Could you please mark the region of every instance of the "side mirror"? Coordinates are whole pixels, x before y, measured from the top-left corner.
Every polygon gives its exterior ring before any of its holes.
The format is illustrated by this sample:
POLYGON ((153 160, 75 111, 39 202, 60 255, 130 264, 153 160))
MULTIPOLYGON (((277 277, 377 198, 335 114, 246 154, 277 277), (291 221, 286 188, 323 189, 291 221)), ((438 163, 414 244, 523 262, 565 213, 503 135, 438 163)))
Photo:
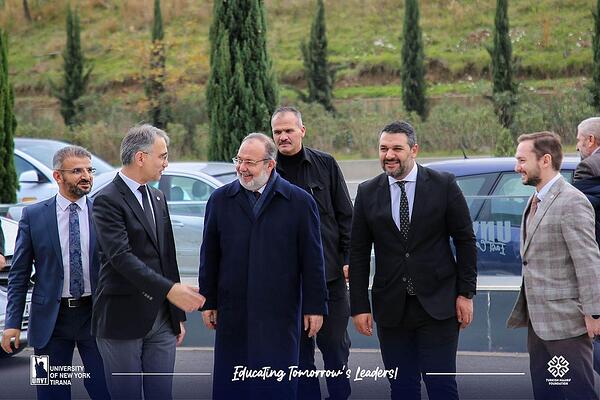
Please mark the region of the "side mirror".
POLYGON ((35 184, 43 183, 40 180, 37 172, 33 170, 29 170, 20 174, 19 179, 19 183, 37 183, 35 184))

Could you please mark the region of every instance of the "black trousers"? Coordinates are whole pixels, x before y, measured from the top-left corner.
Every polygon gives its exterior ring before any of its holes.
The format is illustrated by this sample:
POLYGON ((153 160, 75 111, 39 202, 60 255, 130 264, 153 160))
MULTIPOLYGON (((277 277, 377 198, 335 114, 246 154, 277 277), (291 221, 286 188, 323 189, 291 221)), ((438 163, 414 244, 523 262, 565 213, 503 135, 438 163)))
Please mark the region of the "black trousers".
POLYGON ((424 310, 416 296, 407 296, 402 323, 395 327, 376 326, 383 360, 386 370, 398 369, 397 379, 390 379, 391 399, 400 399, 421 400, 421 378, 424 380, 429 400, 449 400, 458 399, 458 394, 456 380, 454 375, 427 375, 427 373, 456 373, 456 355, 458 342, 459 326, 456 317, 443 320, 437 320, 433 318, 424 310))
POLYGON ((527 343, 530 360, 530 370, 535 400, 559 400, 563 399, 576 400, 598 400, 598 393, 594 391, 594 375, 592 363, 593 354, 592 341, 587 334, 567 339, 547 341, 539 338, 529 322, 527 343), (555 357, 562 357, 568 364, 564 375, 555 377, 551 372, 549 363, 555 357), (557 385, 556 379, 570 380, 566 385, 557 385))
MULTIPOLYGON (((345 370, 347 366, 351 341, 347 332, 347 328, 350 311, 348 293, 344 277, 327 283, 329 293, 328 310, 328 315, 324 317, 323 325, 316 338, 309 338, 306 331, 302 331, 300 343, 299 370, 315 370, 315 341, 323 356, 325 370, 345 370)), ((329 399, 347 399, 351 393, 350 382, 345 373, 335 378, 326 378, 329 395, 329 399)), ((300 378, 298 388, 298 399, 321 399, 320 387, 318 378, 300 378)))
MULTIPOLYGON (((89 374, 89 378, 83 379, 84 385, 91 399, 111 399, 106 384, 102 359, 97 347, 95 339, 91 335, 91 319, 92 307, 91 303, 75 308, 71 308, 61 305, 53 333, 46 347, 33 349, 36 355, 49 355, 50 370, 46 370, 52 380, 52 367, 71 366, 73 362, 73 353, 76 345, 82 360, 85 372, 89 374)), ((37 400, 71 400, 71 385, 39 385, 37 389, 37 400)), ((72 381, 80 378, 73 377, 72 381)))

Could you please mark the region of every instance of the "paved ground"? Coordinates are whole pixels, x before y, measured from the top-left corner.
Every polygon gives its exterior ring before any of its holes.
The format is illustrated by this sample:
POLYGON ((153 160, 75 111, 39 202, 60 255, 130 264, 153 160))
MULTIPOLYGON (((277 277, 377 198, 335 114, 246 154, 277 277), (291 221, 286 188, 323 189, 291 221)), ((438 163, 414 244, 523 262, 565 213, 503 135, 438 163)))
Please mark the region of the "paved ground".
MULTIPOLYGON (((528 368, 529 360, 527 354, 517 353, 469 353, 461 352, 458 358, 458 372, 463 373, 476 373, 480 375, 459 375, 458 380, 461 399, 489 399, 498 400, 503 399, 518 400, 532 399, 532 395, 528 368)), ((174 399, 210 399, 212 379, 210 375, 201 376, 197 373, 210 373, 212 369, 213 349, 193 348, 178 349, 176 372, 182 374, 174 377, 174 399)), ((35 398, 35 387, 29 385, 29 356, 33 353, 29 348, 11 359, 0 360, 0 399, 14 400, 35 398)), ((351 399, 388 399, 388 382, 384 380, 365 379, 352 382, 353 394, 351 399)), ((383 367, 380 354, 377 350, 352 350, 349 367, 354 375, 358 367, 368 371, 383 367)), ((86 399, 87 395, 80 380, 73 380, 73 399, 86 399)), ((80 365, 79 357, 76 357, 75 365, 80 365)), ((423 399, 427 398, 424 390, 423 399)))

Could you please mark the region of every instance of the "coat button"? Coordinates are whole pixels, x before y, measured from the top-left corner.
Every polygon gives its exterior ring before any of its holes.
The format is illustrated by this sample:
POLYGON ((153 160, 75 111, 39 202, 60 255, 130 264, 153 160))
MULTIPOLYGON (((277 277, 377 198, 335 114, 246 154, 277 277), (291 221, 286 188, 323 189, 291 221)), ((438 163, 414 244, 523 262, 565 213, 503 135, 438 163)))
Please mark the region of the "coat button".
POLYGON ((402 281, 405 282, 406 282, 407 278, 406 280, 406 277, 402 277, 402 281))
POLYGON ((523 261, 522 265, 523 264, 525 266, 528 264, 527 261, 523 261))
POLYGON ((410 256, 408 252, 406 254, 405 252, 405 257, 408 258, 410 257, 408 256, 410 256))

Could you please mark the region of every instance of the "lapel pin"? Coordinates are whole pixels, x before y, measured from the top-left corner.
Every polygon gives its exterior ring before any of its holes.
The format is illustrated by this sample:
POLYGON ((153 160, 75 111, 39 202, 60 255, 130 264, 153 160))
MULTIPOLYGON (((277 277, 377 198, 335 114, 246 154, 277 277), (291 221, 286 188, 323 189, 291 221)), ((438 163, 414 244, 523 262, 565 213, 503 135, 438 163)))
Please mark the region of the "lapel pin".
POLYGON ((159 200, 160 202, 160 197, 159 196, 156 197, 158 202, 159 200))

